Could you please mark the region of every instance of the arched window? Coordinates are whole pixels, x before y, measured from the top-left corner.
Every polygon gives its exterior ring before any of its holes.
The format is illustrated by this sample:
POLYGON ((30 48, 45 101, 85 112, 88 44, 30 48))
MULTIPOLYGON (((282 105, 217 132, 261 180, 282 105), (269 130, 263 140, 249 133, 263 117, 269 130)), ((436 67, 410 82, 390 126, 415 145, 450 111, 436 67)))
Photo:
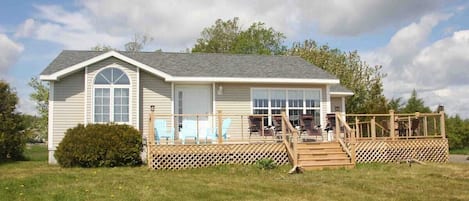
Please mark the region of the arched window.
POLYGON ((129 112, 130 82, 128 76, 121 70, 117 68, 106 68, 98 73, 95 78, 94 83, 94 122, 129 122, 129 112))

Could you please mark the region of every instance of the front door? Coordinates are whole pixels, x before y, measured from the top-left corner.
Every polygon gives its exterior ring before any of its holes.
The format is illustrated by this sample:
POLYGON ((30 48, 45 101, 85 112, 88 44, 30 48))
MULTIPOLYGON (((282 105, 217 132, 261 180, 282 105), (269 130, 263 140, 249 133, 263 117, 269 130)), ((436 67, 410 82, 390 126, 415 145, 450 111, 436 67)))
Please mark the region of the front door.
POLYGON ((177 118, 180 128, 185 125, 182 124, 183 120, 190 120, 199 122, 198 123, 199 138, 205 137, 206 132, 209 127, 209 122, 211 122, 211 117, 207 116, 207 115, 212 113, 212 100, 211 85, 177 85, 175 88, 175 114, 180 114, 189 115, 191 116, 182 116, 177 118))

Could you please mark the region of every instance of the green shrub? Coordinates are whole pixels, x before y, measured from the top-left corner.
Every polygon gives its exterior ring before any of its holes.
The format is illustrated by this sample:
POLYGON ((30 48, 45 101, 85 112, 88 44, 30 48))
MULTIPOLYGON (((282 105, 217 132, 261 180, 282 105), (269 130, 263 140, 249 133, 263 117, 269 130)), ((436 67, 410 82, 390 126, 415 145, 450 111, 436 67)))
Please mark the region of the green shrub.
POLYGON ((132 127, 127 125, 107 124, 89 124, 86 126, 79 124, 79 125, 66 131, 65 136, 59 145, 55 153, 55 156, 59 164, 63 167, 72 167, 76 166, 85 167, 103 167, 126 166, 134 166, 142 163, 140 156, 142 149, 142 139, 139 131, 132 127))
POLYGON ((263 170, 274 169, 278 166, 276 165, 274 160, 270 158, 263 158, 265 159, 261 159, 256 162, 256 167, 258 167, 258 168, 263 170))

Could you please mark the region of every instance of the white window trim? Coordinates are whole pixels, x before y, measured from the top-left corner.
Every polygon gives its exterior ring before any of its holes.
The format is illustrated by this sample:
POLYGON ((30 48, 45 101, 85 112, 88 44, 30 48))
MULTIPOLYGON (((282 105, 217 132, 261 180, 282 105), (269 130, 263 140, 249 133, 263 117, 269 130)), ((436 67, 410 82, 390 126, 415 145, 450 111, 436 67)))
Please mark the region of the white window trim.
MULTIPOLYGON (((268 121, 272 123, 272 118, 271 109, 272 111, 271 102, 271 91, 274 90, 285 90, 285 94, 286 106, 285 104, 286 115, 289 116, 289 109, 290 109, 288 101, 288 90, 295 91, 301 90, 303 93, 303 114, 306 114, 306 110, 318 110, 320 114, 320 123, 323 123, 323 117, 322 104, 323 102, 322 97, 323 97, 321 88, 292 88, 270 87, 251 87, 250 92, 250 98, 251 114, 253 114, 254 109, 267 109, 268 111, 268 121), (258 107, 254 108, 252 101, 253 97, 253 91, 256 90, 260 90, 258 89, 263 90, 267 89, 268 91, 268 106, 267 108, 263 107, 258 107), (305 91, 315 91, 319 92, 319 107, 306 107, 305 98, 305 91)), ((299 107, 294 107, 297 108, 299 107)))
POLYGON ((132 80, 131 78, 125 70, 126 68, 123 67, 117 64, 112 64, 98 70, 95 74, 92 80, 93 89, 92 96, 92 109, 91 114, 93 123, 109 123, 111 122, 119 124, 123 124, 132 125, 133 120, 132 116, 133 110, 133 106, 132 108, 133 103, 132 94, 133 94, 132 85, 132 80), (117 88, 125 88, 129 90, 129 121, 127 122, 117 122, 113 121, 114 119, 114 89, 117 88), (110 118, 109 116, 110 120, 109 122, 96 122, 95 119, 95 96, 96 88, 109 88, 110 90, 110 118), (129 80, 130 84, 126 85, 93 84, 95 83, 96 76, 100 74, 99 73, 108 68, 116 68, 122 70, 129 80))

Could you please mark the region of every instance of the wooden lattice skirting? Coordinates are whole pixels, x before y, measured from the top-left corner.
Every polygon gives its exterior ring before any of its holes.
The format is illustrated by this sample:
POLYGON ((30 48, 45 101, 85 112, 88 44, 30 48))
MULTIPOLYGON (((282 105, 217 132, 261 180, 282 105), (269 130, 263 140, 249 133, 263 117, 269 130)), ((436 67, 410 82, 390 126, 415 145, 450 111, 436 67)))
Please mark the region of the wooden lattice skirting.
POLYGON ((219 144, 197 145, 149 145, 149 151, 150 157, 148 163, 149 167, 155 169, 180 169, 204 167, 225 164, 252 164, 261 159, 270 158, 274 160, 277 165, 289 164, 288 154, 283 143, 279 143, 265 144, 219 144))
POLYGON ((448 150, 448 143, 447 139, 416 139, 414 140, 406 140, 384 141, 363 141, 355 143, 356 151, 356 162, 361 163, 380 162, 384 163, 391 162, 396 162, 411 159, 416 159, 420 161, 437 162, 447 162, 449 153, 448 150))

